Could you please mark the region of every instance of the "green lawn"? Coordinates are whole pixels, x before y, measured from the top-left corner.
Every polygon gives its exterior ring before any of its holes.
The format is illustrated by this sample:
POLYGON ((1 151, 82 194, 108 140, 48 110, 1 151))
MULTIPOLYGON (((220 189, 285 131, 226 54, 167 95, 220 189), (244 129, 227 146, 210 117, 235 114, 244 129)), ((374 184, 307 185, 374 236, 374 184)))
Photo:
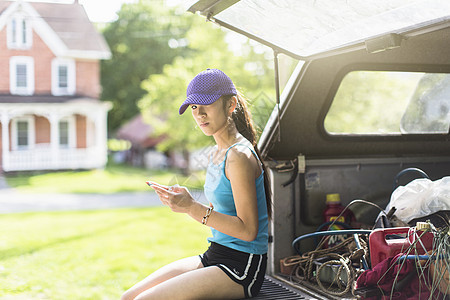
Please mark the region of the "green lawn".
POLYGON ((183 214, 175 214, 165 207, 126 209, 80 212, 26 213, 0 215, 0 299, 118 299, 123 291, 156 269, 176 259, 199 254, 207 248, 206 238, 209 234, 209 229, 183 214))
POLYGON ((24 193, 111 193, 124 192, 147 191, 150 190, 144 181, 151 180, 164 184, 178 184, 186 186, 191 189, 202 189, 204 181, 204 171, 195 173, 189 176, 184 176, 174 170, 150 170, 122 165, 108 164, 104 170, 72 171, 43 173, 37 174, 28 173, 6 174, 6 180, 9 185, 24 193))

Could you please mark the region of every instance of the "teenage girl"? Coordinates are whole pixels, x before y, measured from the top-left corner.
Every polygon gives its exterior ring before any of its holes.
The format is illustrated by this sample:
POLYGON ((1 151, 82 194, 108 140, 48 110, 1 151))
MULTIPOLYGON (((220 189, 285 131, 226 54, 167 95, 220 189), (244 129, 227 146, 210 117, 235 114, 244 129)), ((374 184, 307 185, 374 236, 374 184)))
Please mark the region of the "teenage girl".
POLYGON ((190 83, 187 89, 187 97, 179 109, 180 116, 189 107, 196 122, 205 135, 212 136, 216 143, 207 170, 204 191, 211 206, 206 206, 194 199, 186 188, 177 186, 167 187, 151 181, 151 186, 159 196, 161 202, 175 212, 187 214, 194 219, 211 228, 212 236, 208 239, 210 245, 207 251, 201 255, 179 260, 161 268, 125 292, 121 299, 233 299, 250 298, 258 294, 263 282, 266 268, 268 243, 268 219, 271 213, 269 184, 263 163, 256 149, 256 137, 245 99, 239 94, 230 78, 219 69, 207 69, 196 76, 190 83))

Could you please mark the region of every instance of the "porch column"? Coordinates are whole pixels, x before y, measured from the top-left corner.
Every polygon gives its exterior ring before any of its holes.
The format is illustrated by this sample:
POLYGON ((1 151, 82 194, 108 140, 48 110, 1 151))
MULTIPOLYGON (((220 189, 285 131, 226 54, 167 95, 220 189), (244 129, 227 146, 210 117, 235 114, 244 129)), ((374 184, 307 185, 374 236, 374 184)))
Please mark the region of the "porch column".
POLYGON ((2 166, 3 170, 8 171, 9 167, 9 153, 10 155, 9 146, 9 123, 10 119, 7 113, 3 111, 1 115, 2 131, 2 166))
POLYGON ((52 152, 51 159, 51 163, 53 167, 57 167, 59 162, 59 116, 54 113, 49 116, 50 126, 50 138, 51 154, 52 152))
POLYGON ((97 152, 101 161, 99 167, 104 167, 107 161, 107 130, 106 125, 107 121, 106 117, 108 117, 103 109, 99 109, 95 119, 95 137, 97 152))

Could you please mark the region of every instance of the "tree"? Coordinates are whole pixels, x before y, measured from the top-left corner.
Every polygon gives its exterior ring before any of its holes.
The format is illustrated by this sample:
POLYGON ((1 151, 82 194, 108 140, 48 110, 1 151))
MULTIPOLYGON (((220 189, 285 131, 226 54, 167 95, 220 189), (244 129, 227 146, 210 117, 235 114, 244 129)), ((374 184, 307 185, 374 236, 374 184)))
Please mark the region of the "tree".
POLYGON ((403 133, 443 133, 445 134, 449 132, 450 116, 450 75, 443 73, 429 73, 423 75, 419 81, 401 121, 401 128, 403 133))
POLYGON ((384 133, 395 133, 400 132, 400 120, 405 110, 413 88, 416 84, 417 80, 416 76, 409 75, 404 77, 402 73, 371 71, 354 71, 347 74, 342 81, 338 89, 325 119, 324 124, 325 128, 328 132, 335 133, 377 134, 384 133))
POLYGON ((152 74, 160 73, 164 65, 171 63, 174 58, 179 55, 187 55, 183 48, 172 46, 183 36, 190 26, 191 19, 181 15, 177 7, 166 7, 163 0, 144 1, 142 0, 136 3, 124 4, 118 14, 118 19, 106 27, 103 33, 111 49, 113 59, 102 62, 101 71, 101 81, 103 89, 101 99, 111 101, 114 108, 109 112, 108 123, 110 131, 115 129, 138 113, 137 101, 147 92, 141 88, 141 82, 152 74))
MULTIPOLYGON (((273 95, 273 73, 271 69, 271 58, 267 58, 264 53, 256 53, 249 42, 243 44, 239 55, 232 52, 225 41, 226 35, 225 31, 210 23, 205 24, 202 18, 192 15, 193 21, 190 29, 186 35, 190 56, 180 56, 174 59, 173 63, 165 66, 161 74, 152 74, 141 86, 148 92, 139 103, 145 119, 156 127, 156 134, 167 134, 168 138, 157 146, 161 150, 176 149, 189 150, 212 144, 212 140, 208 137, 204 136, 199 129, 195 129, 196 125, 188 109, 183 116, 178 116, 178 108, 185 99, 187 85, 194 76, 207 68, 218 68, 224 71, 234 82, 238 89, 251 99, 262 95, 273 95), (160 122, 160 115, 164 121, 160 122)), ((267 103, 267 96, 263 100, 267 103)))

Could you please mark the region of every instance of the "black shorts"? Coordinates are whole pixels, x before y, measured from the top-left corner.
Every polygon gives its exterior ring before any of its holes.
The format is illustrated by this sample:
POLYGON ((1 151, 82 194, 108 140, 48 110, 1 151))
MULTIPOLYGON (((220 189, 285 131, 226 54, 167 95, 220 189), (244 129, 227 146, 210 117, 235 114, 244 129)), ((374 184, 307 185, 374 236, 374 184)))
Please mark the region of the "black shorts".
POLYGON ((212 266, 216 266, 223 270, 233 281, 243 286, 246 298, 250 298, 256 296, 259 292, 263 283, 267 264, 267 254, 260 255, 247 253, 232 249, 216 243, 212 242, 208 250, 200 256, 201 261, 204 267, 212 266))

